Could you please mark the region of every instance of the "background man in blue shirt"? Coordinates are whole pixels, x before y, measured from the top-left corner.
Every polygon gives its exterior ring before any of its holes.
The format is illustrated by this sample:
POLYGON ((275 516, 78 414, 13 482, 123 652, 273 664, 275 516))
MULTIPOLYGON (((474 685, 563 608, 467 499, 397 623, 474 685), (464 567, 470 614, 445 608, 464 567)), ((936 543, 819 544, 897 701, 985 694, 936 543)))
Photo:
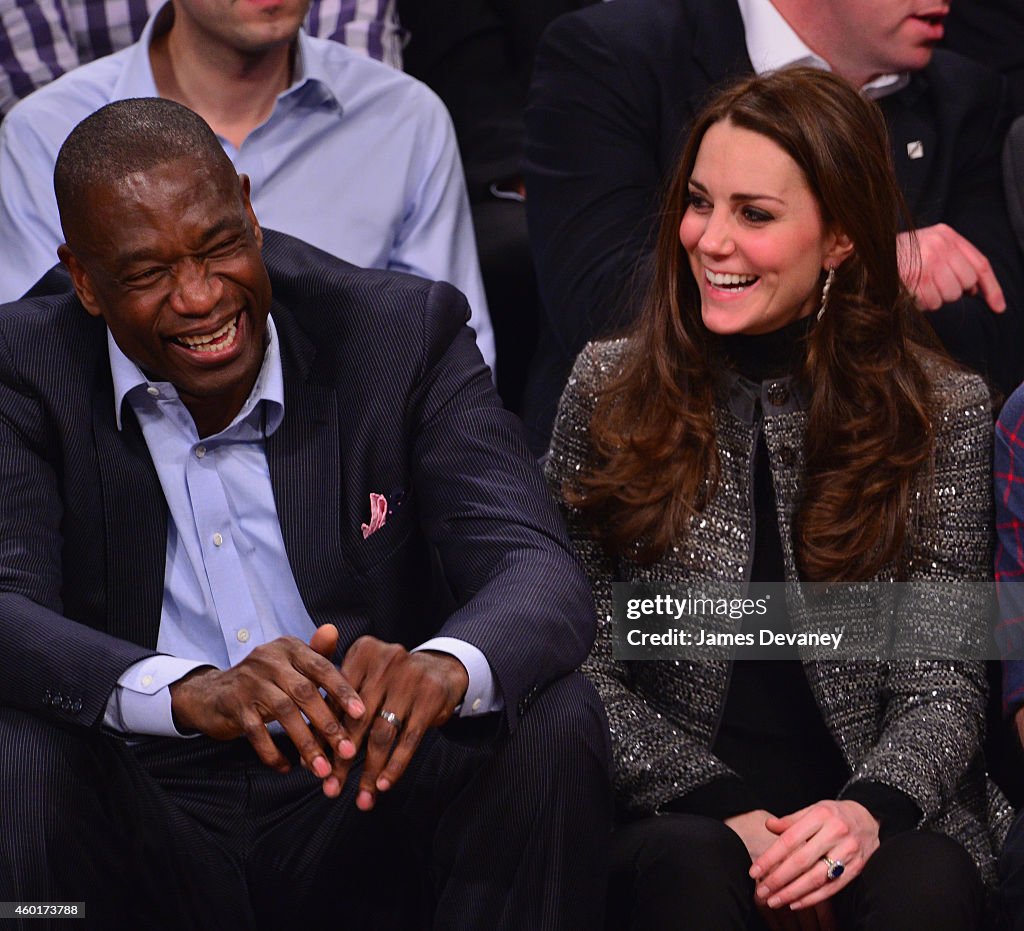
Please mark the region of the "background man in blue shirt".
POLYGON ((67 243, 59 249, 76 291, 8 304, 0 315, 0 666, 11 671, 0 684, 0 900, 84 900, 95 927, 294 927, 324 917, 412 928, 425 914, 382 917, 374 908, 426 901, 436 928, 599 927, 608 800, 606 731, 598 699, 574 670, 594 637, 588 589, 512 417, 502 411, 466 321, 466 303, 451 286, 355 268, 283 235, 260 230, 247 190, 203 120, 169 100, 112 103, 82 123, 60 150, 54 181, 67 243))
POLYGON ((17 299, 53 264, 62 238, 51 182, 57 150, 77 122, 112 100, 159 95, 186 105, 203 117, 218 135, 236 170, 250 176, 252 201, 265 225, 298 237, 353 264, 408 272, 453 283, 467 295, 483 359, 494 366, 494 345, 455 134, 443 104, 428 88, 401 72, 371 60, 334 41, 312 37, 300 29, 310 0, 282 0, 276 3, 173 0, 154 13, 136 44, 69 72, 14 107, 0 126, 0 301, 17 299))

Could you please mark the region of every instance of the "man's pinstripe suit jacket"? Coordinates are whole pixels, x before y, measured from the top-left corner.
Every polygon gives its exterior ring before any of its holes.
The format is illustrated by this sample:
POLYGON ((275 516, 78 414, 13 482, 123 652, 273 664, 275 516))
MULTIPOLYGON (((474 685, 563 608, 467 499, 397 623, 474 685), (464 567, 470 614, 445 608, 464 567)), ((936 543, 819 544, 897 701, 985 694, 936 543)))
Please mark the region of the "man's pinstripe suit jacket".
MULTIPOLYGON (((286 550, 304 603, 315 622, 339 625, 342 649, 363 633, 412 646, 434 634, 457 636, 477 646, 490 661, 511 728, 543 684, 579 665, 590 647, 595 624, 588 585, 569 551, 563 528, 512 415, 502 411, 469 329, 467 303, 453 287, 384 272, 362 271, 282 234, 267 232, 263 251, 275 295, 272 311, 281 340, 286 392, 286 419, 265 445, 286 550), (385 526, 364 541, 360 527, 368 518, 370 492, 384 493, 393 508, 385 526)), ((162 601, 167 509, 149 453, 129 405, 123 411, 123 431, 116 429, 104 323, 88 316, 70 291, 55 295, 56 270, 33 292, 45 294, 0 308, 0 698, 0 705, 24 709, 72 727, 98 727, 116 679, 130 664, 155 651, 162 601)))

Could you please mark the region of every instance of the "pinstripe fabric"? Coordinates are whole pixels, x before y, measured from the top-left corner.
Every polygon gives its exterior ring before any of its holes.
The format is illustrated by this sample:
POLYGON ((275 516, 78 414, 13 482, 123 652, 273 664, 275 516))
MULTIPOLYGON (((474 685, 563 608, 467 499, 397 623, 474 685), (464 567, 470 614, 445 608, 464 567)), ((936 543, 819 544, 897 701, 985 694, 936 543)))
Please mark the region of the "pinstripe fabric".
MULTIPOLYGON (((475 792, 461 793, 436 824, 447 826, 435 873, 448 876, 480 870, 482 847, 498 866, 484 875, 515 875, 518 891, 511 896, 490 882, 438 886, 438 927, 575 927, 571 913, 599 917, 607 810, 607 736, 600 702, 580 677, 563 678, 584 658, 594 633, 590 593, 514 418, 501 409, 469 328, 467 304, 452 287, 394 274, 359 270, 283 235, 266 231, 264 251, 276 299, 272 310, 281 341, 287 416, 266 447, 282 534, 301 595, 314 621, 339 625, 343 649, 362 633, 411 645, 436 632, 473 643, 488 657, 505 700, 504 716, 490 721, 508 734, 489 756, 449 750, 443 759, 421 754, 422 775, 409 784, 436 792, 474 772, 475 792), (360 529, 371 490, 399 502, 384 527, 364 541, 360 529), (443 588, 455 595, 455 610, 446 618, 431 606, 443 588), (537 888, 545 872, 551 873, 544 897, 523 894, 537 888), (501 916, 497 897, 517 904, 501 916)), ((238 784, 185 778, 210 752, 218 774, 223 761, 207 742, 155 741, 129 752, 98 730, 104 704, 122 670, 152 651, 158 630, 167 512, 143 439, 127 406, 123 434, 116 431, 103 324, 87 315, 54 272, 36 298, 4 306, 0 314, 0 629, 0 745, 4 757, 26 763, 4 771, 0 788, 1 852, 8 868, 32 846, 13 841, 9 826, 32 827, 25 811, 49 812, 49 831, 62 839, 69 874, 96 851, 80 849, 112 812, 127 819, 110 837, 133 836, 142 863, 159 847, 148 834, 165 830, 189 851, 187 869, 228 885, 238 857, 271 828, 257 825, 247 837, 219 835, 242 824, 226 802, 238 794, 238 784), (110 784, 116 805, 94 800, 74 842, 63 825, 62 803, 81 795, 81 779, 41 785, 29 773, 67 770, 66 758, 88 758, 98 746, 99 764, 80 767, 97 786, 110 784), (46 761, 31 758, 44 733, 64 735, 48 745, 46 761), (133 815, 120 809, 125 798, 140 800, 133 815)), ((251 766, 244 789, 258 811, 260 793, 282 787, 251 766)), ((272 820, 303 805, 280 799, 265 806, 272 820)), ((318 797, 316 783, 299 771, 303 798, 318 797)), ((223 927, 246 927, 242 905, 223 927)), ((298 875, 311 868, 302 858, 287 861, 298 875)))
MULTIPOLYGON (((265 769, 245 742, 154 740, 135 746, 111 736, 57 730, 22 712, 0 709, 0 754, 15 763, 0 775, 0 900, 86 901, 86 921, 77 926, 105 931, 142 924, 149 931, 213 931, 310 926, 335 917, 341 900, 347 927, 563 931, 601 927, 610 809, 607 724, 596 691, 579 673, 558 680, 540 695, 512 736, 493 718, 459 720, 426 738, 408 773, 368 816, 354 809, 357 781, 350 778, 339 800, 324 798, 317 780, 296 764, 286 776, 265 769), (10 791, 15 778, 25 791, 10 791)), ((47 923, 32 920, 24 928, 45 928, 47 923)))
MULTIPOLYGON (((281 338, 288 414, 266 449, 287 552, 304 602, 315 622, 339 624, 343 648, 363 632, 411 646, 436 632, 475 644, 492 663, 511 729, 537 689, 582 662, 594 632, 589 593, 513 416, 501 410, 465 319, 466 304, 452 287, 387 273, 365 272, 271 231, 264 246, 276 297, 273 311, 281 338), (361 532, 370 491, 402 496, 403 503, 380 531, 364 541, 361 532), (459 605, 447 619, 432 614, 430 595, 444 583, 459 605), (444 578, 432 578, 430 547, 436 547, 444 578)), ((21 671, 0 681, 0 704, 30 710, 69 724, 93 727, 120 671, 152 650, 156 640, 162 582, 165 506, 132 416, 123 436, 115 431, 102 327, 70 295, 8 304, 0 315, 0 472, 7 492, 0 501, 0 661, 21 671), (59 642, 61 650, 39 650, 40 642, 59 642), (47 691, 59 697, 56 705, 44 703, 47 691)))

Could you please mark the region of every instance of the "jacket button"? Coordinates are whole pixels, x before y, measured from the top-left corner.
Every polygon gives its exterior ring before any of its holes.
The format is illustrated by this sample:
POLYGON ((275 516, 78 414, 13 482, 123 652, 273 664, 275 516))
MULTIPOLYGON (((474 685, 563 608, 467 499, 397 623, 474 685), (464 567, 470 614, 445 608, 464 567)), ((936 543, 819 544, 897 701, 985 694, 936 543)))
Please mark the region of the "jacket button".
POLYGON ((785 467, 790 468, 795 465, 796 457, 795 451, 789 446, 782 446, 779 451, 779 458, 781 462, 785 467))
POLYGON ((778 382, 773 382, 768 387, 767 392, 769 401, 775 406, 783 406, 789 399, 790 394, 788 388, 784 383, 778 382))
POLYGON ((77 714, 82 710, 82 704, 81 700, 77 699, 72 702, 71 709, 72 713, 77 714))

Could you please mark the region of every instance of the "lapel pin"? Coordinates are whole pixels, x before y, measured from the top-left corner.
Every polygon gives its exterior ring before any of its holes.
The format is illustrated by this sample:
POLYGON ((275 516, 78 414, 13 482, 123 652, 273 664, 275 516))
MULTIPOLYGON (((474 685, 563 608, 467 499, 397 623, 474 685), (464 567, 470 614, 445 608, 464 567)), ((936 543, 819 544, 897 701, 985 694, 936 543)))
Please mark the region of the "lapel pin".
POLYGON ((924 158, 924 149, 922 141, 916 139, 915 141, 909 142, 906 147, 908 157, 913 160, 924 158))

